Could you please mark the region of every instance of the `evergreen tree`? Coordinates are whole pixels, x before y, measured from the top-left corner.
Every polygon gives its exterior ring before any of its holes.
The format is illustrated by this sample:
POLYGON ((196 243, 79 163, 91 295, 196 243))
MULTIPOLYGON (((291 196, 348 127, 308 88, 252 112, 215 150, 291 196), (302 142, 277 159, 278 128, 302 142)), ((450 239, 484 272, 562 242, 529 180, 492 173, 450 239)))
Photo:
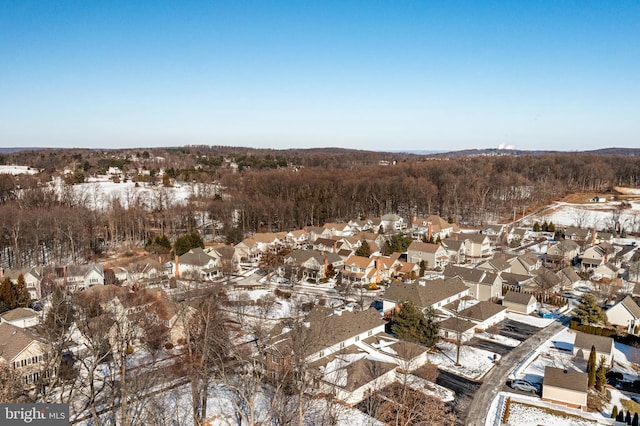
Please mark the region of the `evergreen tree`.
POLYGON ((204 248, 204 242, 200 236, 196 231, 178 238, 177 237, 174 248, 175 255, 180 256, 186 253, 190 250, 197 247, 204 248))
POLYGON ((17 283, 14 288, 16 295, 16 307, 31 307, 31 298, 26 286, 26 283, 23 274, 20 274, 17 279, 17 283))
POLYGON ((13 309, 17 307, 17 299, 14 287, 9 277, 5 277, 5 278, 0 286, 0 300, 4 303, 5 307, 9 310, 13 309))
POLYGON ((625 421, 628 425, 631 424, 631 416, 629 411, 627 410, 625 418, 625 421))
POLYGON ((614 405, 613 410, 612 408, 611 418, 616 419, 618 416, 618 409, 617 405, 614 405))
POLYGON ((588 387, 594 387, 596 380, 596 353, 595 346, 592 346, 589 357, 587 365, 588 383, 588 387))
POLYGON ((619 422, 623 422, 624 420, 624 410, 620 411, 619 411, 616 417, 616 421, 619 422))
POLYGON ((401 311, 395 315, 392 327, 392 331, 400 339, 420 343, 429 346, 433 346, 438 340, 439 325, 434 318, 434 314, 431 309, 424 314, 410 302, 402 304, 401 311))
POLYGON ((422 259, 419 264, 419 268, 420 268, 419 272, 419 276, 422 277, 424 277, 426 268, 426 265, 424 259, 422 259))
POLYGON ((634 413, 633 419, 631 424, 633 425, 631 426, 639 426, 639 419, 637 411, 636 413, 634 413))
POLYGON ((363 239, 360 246, 359 246, 355 252, 355 255, 363 257, 368 257, 372 254, 371 253, 370 247, 367 241, 363 239))
POLYGON ((601 392, 604 390, 604 386, 606 385, 607 381, 606 372, 607 374, 606 364, 606 360, 604 356, 601 356, 598 368, 596 372, 595 385, 597 390, 601 392))
POLYGON ((533 226, 533 231, 536 232, 540 232, 540 224, 537 222, 535 222, 533 226))
POLYGON ((597 324, 606 324, 607 320, 605 312, 597 305, 595 297, 589 293, 585 293, 582 297, 579 305, 574 310, 574 318, 584 325, 597 324))

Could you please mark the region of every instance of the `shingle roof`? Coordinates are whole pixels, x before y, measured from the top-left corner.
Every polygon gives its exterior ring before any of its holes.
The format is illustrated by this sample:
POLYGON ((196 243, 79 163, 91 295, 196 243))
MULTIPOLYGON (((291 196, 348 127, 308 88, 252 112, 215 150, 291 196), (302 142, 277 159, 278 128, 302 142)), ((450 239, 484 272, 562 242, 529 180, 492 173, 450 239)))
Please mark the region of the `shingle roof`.
POLYGON ((582 392, 587 392, 588 377, 587 373, 576 371, 562 370, 564 369, 547 366, 545 368, 543 383, 543 386, 550 386, 582 392))
POLYGON ((491 302, 485 301, 480 301, 480 302, 470 307, 459 312, 460 316, 482 322, 498 314, 506 309, 506 307, 491 302))
POLYGON ((449 278, 457 276, 461 278, 465 281, 477 283, 481 282, 486 273, 486 271, 480 269, 458 266, 449 264, 445 268, 443 272, 444 276, 449 278))
POLYGON ((35 341, 44 342, 42 338, 30 329, 25 329, 6 323, 2 323, 0 326, 0 357, 10 362, 30 344, 35 341))
POLYGON ((592 346, 594 346, 597 352, 604 353, 611 353, 613 345, 613 338, 604 336, 599 336, 581 332, 576 332, 576 336, 574 344, 574 348, 584 349, 589 352, 592 346))
POLYGON ((626 296, 620 303, 624 306, 633 314, 635 318, 640 318, 640 307, 639 307, 631 296, 626 296))
POLYGON ((419 284, 393 283, 389 285, 382 298, 400 303, 411 301, 418 307, 428 307, 467 290, 466 284, 459 278, 453 278, 445 280, 441 279, 431 280, 427 280, 424 285, 419 284))
POLYGON ((15 308, 0 315, 4 320, 9 321, 13 321, 26 318, 32 318, 38 315, 34 310, 25 308, 15 308))
POLYGON ((437 244, 425 243, 417 241, 413 241, 409 246, 407 250, 408 251, 419 251, 431 253, 436 253, 437 251, 441 246, 437 244))
POLYGON ((444 320, 439 323, 440 329, 452 331, 457 332, 464 332, 472 329, 477 326, 477 324, 460 318, 451 317, 444 320))
POLYGON ((503 300, 507 302, 528 305, 532 298, 535 302, 535 298, 531 294, 527 293, 522 293, 516 292, 509 290, 505 295, 503 300))

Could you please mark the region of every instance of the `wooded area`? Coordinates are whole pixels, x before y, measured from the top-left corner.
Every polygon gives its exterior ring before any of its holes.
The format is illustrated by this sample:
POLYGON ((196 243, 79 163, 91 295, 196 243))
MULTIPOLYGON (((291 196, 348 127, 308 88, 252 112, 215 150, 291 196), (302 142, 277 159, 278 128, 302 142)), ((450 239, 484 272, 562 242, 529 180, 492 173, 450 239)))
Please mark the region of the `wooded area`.
POLYGON ((516 212, 529 211, 574 191, 606 192, 614 185, 634 186, 640 184, 640 157, 573 153, 518 156, 505 155, 450 158, 333 149, 279 151, 224 147, 186 147, 171 149, 101 151, 97 150, 59 150, 21 151, 0 156, 0 163, 27 165, 42 172, 32 175, 0 175, 0 262, 11 267, 89 260, 109 247, 125 244, 142 246, 151 238, 167 234, 171 240, 198 229, 206 238, 215 237, 236 243, 252 232, 285 231, 326 223, 396 213, 406 217, 435 214, 460 224, 477 225, 510 218, 516 212), (96 194, 89 188, 79 191, 70 183, 55 187, 50 184, 57 175, 69 182, 82 182, 95 174, 106 172, 109 167, 120 167, 122 179, 155 186, 154 196, 146 198, 132 191, 119 198, 110 199, 105 208, 95 209, 96 194), (175 204, 168 187, 178 182, 200 187, 184 206, 175 204), (73 173, 62 175, 64 168, 73 173), (162 169, 163 179, 156 178, 162 169))

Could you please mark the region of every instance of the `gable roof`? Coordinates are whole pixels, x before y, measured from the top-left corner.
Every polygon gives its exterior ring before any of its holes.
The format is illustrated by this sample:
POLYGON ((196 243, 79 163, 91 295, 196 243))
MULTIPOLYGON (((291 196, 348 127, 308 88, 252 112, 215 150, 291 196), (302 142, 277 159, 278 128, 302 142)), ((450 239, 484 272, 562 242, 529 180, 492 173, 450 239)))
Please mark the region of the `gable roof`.
POLYGON ((441 247, 439 244, 425 243, 417 241, 414 241, 408 246, 407 251, 417 251, 431 253, 436 253, 441 247))
POLYGON ((453 265, 449 264, 444 268, 443 275, 448 278, 456 277, 457 276, 461 278, 465 281, 476 283, 480 283, 483 279, 487 273, 487 271, 475 268, 471 268, 460 266, 453 265))
POLYGON ((466 240, 470 241, 473 243, 477 244, 481 244, 485 242, 485 240, 489 240, 488 236, 487 235, 479 234, 464 234, 462 237, 466 240))
POLYGON ((509 290, 505 295, 503 300, 506 302, 527 305, 531 302, 531 298, 535 302, 536 300, 532 294, 526 293, 517 292, 509 290))
POLYGON ((375 261, 376 260, 371 258, 360 256, 354 255, 350 255, 349 258, 344 261, 345 266, 346 265, 352 265, 365 269, 374 265, 375 261))
POLYGON ((37 317, 38 315, 34 310, 25 308, 15 308, 0 315, 5 321, 12 321, 29 318, 37 317))
POLYGON ((10 362, 34 341, 37 342, 44 343, 44 340, 36 333, 30 329, 23 329, 5 322, 0 325, 0 357, 10 362))
MULTIPOLYGON (((640 308, 631 296, 626 296, 624 299, 617 303, 614 307, 618 305, 619 304, 625 307, 636 319, 640 318, 640 308)), ((609 309, 613 309, 613 306, 612 308, 609 309)))
POLYGON ((529 281, 533 282, 534 278, 533 276, 515 273, 509 272, 502 272, 500 276, 504 284, 514 286, 519 286, 529 281))
POLYGON ((610 353, 612 352, 614 340, 610 337, 594 335, 577 331, 575 340, 574 344, 574 348, 583 349, 590 352, 592 346, 594 346, 597 352, 604 353, 610 353))
POLYGON ((566 389, 582 392, 587 392, 588 377, 587 373, 577 371, 565 370, 556 367, 546 366, 544 373, 543 386, 551 386, 566 389))
POLYGON ((214 260, 214 258, 207 254, 200 248, 195 248, 186 253, 179 257, 179 263, 184 265, 203 266, 207 265, 211 260, 214 260))
POLYGON ((441 330, 447 330, 457 332, 461 332, 463 333, 467 331, 476 328, 477 324, 467 320, 460 318, 450 317, 438 323, 441 330))
POLYGON ((405 283, 393 283, 389 285, 382 297, 385 299, 399 303, 410 301, 414 303, 417 307, 423 308, 428 307, 467 290, 466 286, 460 278, 456 277, 447 280, 439 279, 425 281, 424 285, 416 283, 409 284, 405 283))
POLYGON ((558 273, 561 279, 565 279, 572 283, 574 283, 580 281, 581 279, 579 276, 571 266, 567 266, 560 271, 558 273))
POLYGON ((481 322, 493 317, 506 309, 506 307, 491 302, 485 301, 481 301, 474 305, 459 312, 460 316, 481 322))
POLYGON ((454 251, 460 251, 462 247, 463 247, 465 242, 464 239, 460 240, 452 238, 447 238, 442 241, 442 245, 449 250, 454 251))

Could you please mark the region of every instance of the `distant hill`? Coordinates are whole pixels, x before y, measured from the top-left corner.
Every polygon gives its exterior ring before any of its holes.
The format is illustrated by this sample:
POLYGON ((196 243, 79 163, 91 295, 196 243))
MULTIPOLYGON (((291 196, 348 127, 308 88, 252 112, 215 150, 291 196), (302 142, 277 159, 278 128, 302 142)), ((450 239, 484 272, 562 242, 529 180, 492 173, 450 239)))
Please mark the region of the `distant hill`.
POLYGON ((0 147, 0 153, 10 153, 23 151, 34 150, 38 150, 51 149, 51 148, 31 147, 12 147, 4 148, 0 147))
POLYGON ((442 152, 430 155, 434 157, 461 158, 462 157, 493 156, 542 156, 547 155, 575 153, 602 155, 640 156, 640 148, 607 148, 595 150, 575 151, 543 150, 526 150, 504 149, 490 148, 488 149, 474 149, 446 152, 442 152))

